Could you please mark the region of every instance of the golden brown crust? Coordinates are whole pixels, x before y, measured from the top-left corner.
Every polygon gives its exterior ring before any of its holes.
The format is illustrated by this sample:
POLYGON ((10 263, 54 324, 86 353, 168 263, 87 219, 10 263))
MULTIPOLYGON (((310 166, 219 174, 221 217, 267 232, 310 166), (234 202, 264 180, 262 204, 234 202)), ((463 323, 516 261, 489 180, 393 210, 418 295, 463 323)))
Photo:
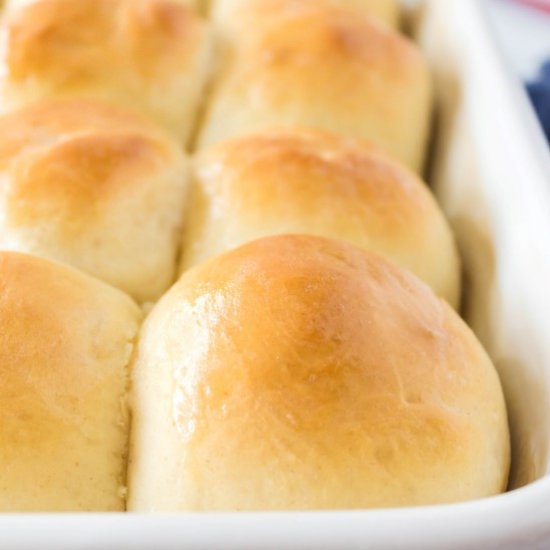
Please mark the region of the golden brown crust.
POLYGON ((128 420, 125 403, 128 379, 127 367, 141 316, 139 309, 127 296, 73 269, 41 259, 16 253, 0 252, 0 419, 0 511, 111 511, 124 509, 124 499, 121 490, 124 481, 128 420))
MULTIPOLYGON (((24 6, 38 2, 42 1, 44 0, 6 0, 4 3, 4 9, 9 10, 18 9, 24 6)), ((181 4, 187 6, 194 8, 198 10, 202 9, 204 2, 201 0, 169 0, 173 3, 181 4)))
POLYGON ((259 240, 211 260, 187 272, 153 310, 142 331, 134 374, 133 419, 128 508, 133 511, 308 509, 355 508, 433 504, 466 500, 497 494, 505 489, 509 463, 509 439, 503 395, 495 369, 476 339, 457 314, 414 277, 378 257, 338 241, 302 236, 281 236, 259 240))
POLYGON ((247 32, 254 31, 258 25, 270 24, 275 16, 276 17, 299 10, 317 9, 321 6, 331 6, 371 16, 391 27, 395 28, 399 26, 400 12, 399 3, 395 0, 213 0, 211 10, 213 17, 220 22, 223 27, 224 31, 242 30, 242 36, 246 37, 247 32), (254 24, 251 28, 250 23, 254 24))
POLYGON ((233 54, 229 55, 206 116, 199 142, 202 147, 228 138, 275 125, 289 125, 296 124, 334 131, 346 136, 370 139, 418 172, 422 166, 429 124, 431 89, 428 68, 421 54, 411 42, 397 33, 377 24, 371 18, 340 9, 326 7, 294 12, 274 19, 270 25, 253 27, 246 39, 233 38, 233 54))
POLYGON ((3 45, 0 60, 2 71, 0 82, 0 97, 3 111, 46 97, 84 96, 111 101, 146 115, 185 140, 189 137, 208 69, 209 50, 206 25, 191 9, 167 0, 42 0, 9 13, 0 29, 3 45))
POLYGON ((56 259, 76 266, 127 291, 141 301, 156 299, 171 283, 174 276, 186 194, 186 161, 178 146, 166 138, 153 126, 117 108, 87 100, 43 102, 0 118, 0 172, 3 182, 0 188, 0 246, 56 259))
POLYGON ((268 130, 261 133, 228 141, 203 152, 197 156, 187 222, 184 233, 182 268, 185 269, 219 253, 259 237, 272 234, 303 233, 342 239, 380 254, 413 271, 454 306, 458 306, 460 291, 460 270, 458 256, 452 233, 441 211, 425 184, 412 173, 369 144, 323 132, 294 128, 268 130))

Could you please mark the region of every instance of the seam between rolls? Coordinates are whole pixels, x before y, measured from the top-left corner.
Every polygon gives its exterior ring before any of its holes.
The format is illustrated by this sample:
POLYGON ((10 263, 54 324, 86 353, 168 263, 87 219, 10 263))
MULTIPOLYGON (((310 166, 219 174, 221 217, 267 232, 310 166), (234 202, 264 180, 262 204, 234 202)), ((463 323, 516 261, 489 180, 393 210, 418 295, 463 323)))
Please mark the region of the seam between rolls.
POLYGON ((122 457, 123 468, 121 474, 121 478, 119 481, 119 494, 123 502, 123 513, 127 512, 128 492, 128 478, 130 450, 133 417, 132 394, 132 378, 133 368, 136 358, 141 330, 147 316, 146 312, 140 307, 141 316, 135 332, 132 337, 127 340, 127 345, 131 346, 130 352, 124 368, 125 378, 125 385, 122 403, 127 420, 126 425, 126 437, 122 457))

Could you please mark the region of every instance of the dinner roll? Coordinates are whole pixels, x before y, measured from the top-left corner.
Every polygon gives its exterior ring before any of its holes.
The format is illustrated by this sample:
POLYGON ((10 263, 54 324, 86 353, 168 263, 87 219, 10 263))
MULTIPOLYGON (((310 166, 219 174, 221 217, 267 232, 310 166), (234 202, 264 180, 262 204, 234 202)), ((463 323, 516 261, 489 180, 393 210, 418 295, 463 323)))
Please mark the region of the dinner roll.
POLYGON ((71 511, 120 511, 124 509, 124 493, 128 432, 128 417, 126 395, 128 380, 128 366, 141 315, 139 308, 123 293, 71 268, 35 257, 0 251, 0 404, 0 512, 71 511))
POLYGON ((147 116, 183 140, 189 139, 197 113, 199 102, 209 70, 210 48, 206 24, 188 7, 166 0, 41 0, 17 10, 10 10, 0 26, 2 45, 0 63, 2 69, 0 79, 0 109, 7 111, 45 97, 92 97, 123 105, 147 116))
MULTIPOLYGON (((17 9, 23 6, 25 6, 42 0, 6 0, 4 3, 4 7, 7 9, 17 9)), ((202 0, 172 0, 173 2, 196 8, 200 8, 202 4, 202 0)), ((75 1, 82 1, 80 0, 72 0, 75 1)))
POLYGON ((39 103, 0 118, 0 249, 21 251, 58 260, 78 267, 126 291, 140 301, 154 300, 173 282, 181 235, 186 195, 187 163, 180 148, 151 125, 115 107, 85 100, 68 100, 39 103))
POLYGON ((412 173, 369 144, 317 131, 306 131, 295 128, 269 131, 229 141, 204 151, 198 156, 187 225, 184 234, 182 269, 187 268, 221 252, 262 236, 285 233, 304 233, 339 238, 378 253, 413 271, 454 306, 458 306, 460 290, 460 271, 457 251, 451 231, 435 200, 425 184, 412 173))
POLYGON ((213 18, 221 22, 224 27, 240 27, 246 24, 249 17, 268 24, 272 17, 312 6, 330 5, 367 14, 391 27, 398 27, 400 17, 399 3, 395 0, 212 0, 211 9, 213 18))
POLYGON ((509 464, 509 438, 503 393, 494 366, 471 331, 453 310, 412 275, 370 253, 339 241, 309 236, 276 236, 250 243, 191 269, 157 304, 142 329, 133 378, 131 452, 129 471, 129 509, 133 511, 209 511, 342 509, 447 503, 495 495, 505 489, 509 464))
POLYGON ((370 139, 416 171, 422 168, 429 126, 431 95, 429 72, 424 59, 412 42, 397 33, 378 24, 368 16, 337 8, 300 9, 279 18, 274 16, 270 25, 261 27, 238 47, 238 38, 233 41, 237 46, 226 56, 225 65, 204 118, 204 123, 199 139, 200 147, 275 125, 297 124, 334 131, 347 136, 370 139))

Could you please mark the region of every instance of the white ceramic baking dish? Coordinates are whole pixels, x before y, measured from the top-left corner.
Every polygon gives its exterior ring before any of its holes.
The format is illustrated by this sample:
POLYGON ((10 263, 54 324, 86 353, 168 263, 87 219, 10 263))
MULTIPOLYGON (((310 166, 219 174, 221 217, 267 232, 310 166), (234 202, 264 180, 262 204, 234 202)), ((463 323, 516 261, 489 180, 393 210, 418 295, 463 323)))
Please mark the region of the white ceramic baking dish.
POLYGON ((550 159, 540 131, 519 83, 508 74, 495 48, 484 12, 483 0, 435 0, 412 8, 411 18, 418 23, 418 38, 434 67, 438 88, 437 126, 430 180, 455 228, 465 263, 465 277, 468 290, 463 313, 488 348, 502 377, 508 402, 514 449, 511 492, 495 498, 456 505, 393 510, 311 513, 138 515, 124 514, 98 515, 5 515, 0 517, 0 548, 12 550, 44 549, 59 550, 105 549, 114 550, 148 549, 167 550, 189 548, 266 549, 297 548, 306 549, 408 549, 413 550, 550 548, 550 494, 549 459, 550 435, 550 159))

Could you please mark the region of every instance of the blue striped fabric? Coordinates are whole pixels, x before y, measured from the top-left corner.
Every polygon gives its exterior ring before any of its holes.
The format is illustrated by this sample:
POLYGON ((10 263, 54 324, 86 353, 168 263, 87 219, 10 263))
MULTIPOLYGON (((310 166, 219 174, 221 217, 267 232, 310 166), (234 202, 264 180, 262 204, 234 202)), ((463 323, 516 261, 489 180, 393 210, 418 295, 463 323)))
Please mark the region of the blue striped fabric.
POLYGON ((550 59, 543 64, 539 73, 536 79, 528 84, 527 87, 528 92, 544 129, 547 138, 550 144, 550 59))

